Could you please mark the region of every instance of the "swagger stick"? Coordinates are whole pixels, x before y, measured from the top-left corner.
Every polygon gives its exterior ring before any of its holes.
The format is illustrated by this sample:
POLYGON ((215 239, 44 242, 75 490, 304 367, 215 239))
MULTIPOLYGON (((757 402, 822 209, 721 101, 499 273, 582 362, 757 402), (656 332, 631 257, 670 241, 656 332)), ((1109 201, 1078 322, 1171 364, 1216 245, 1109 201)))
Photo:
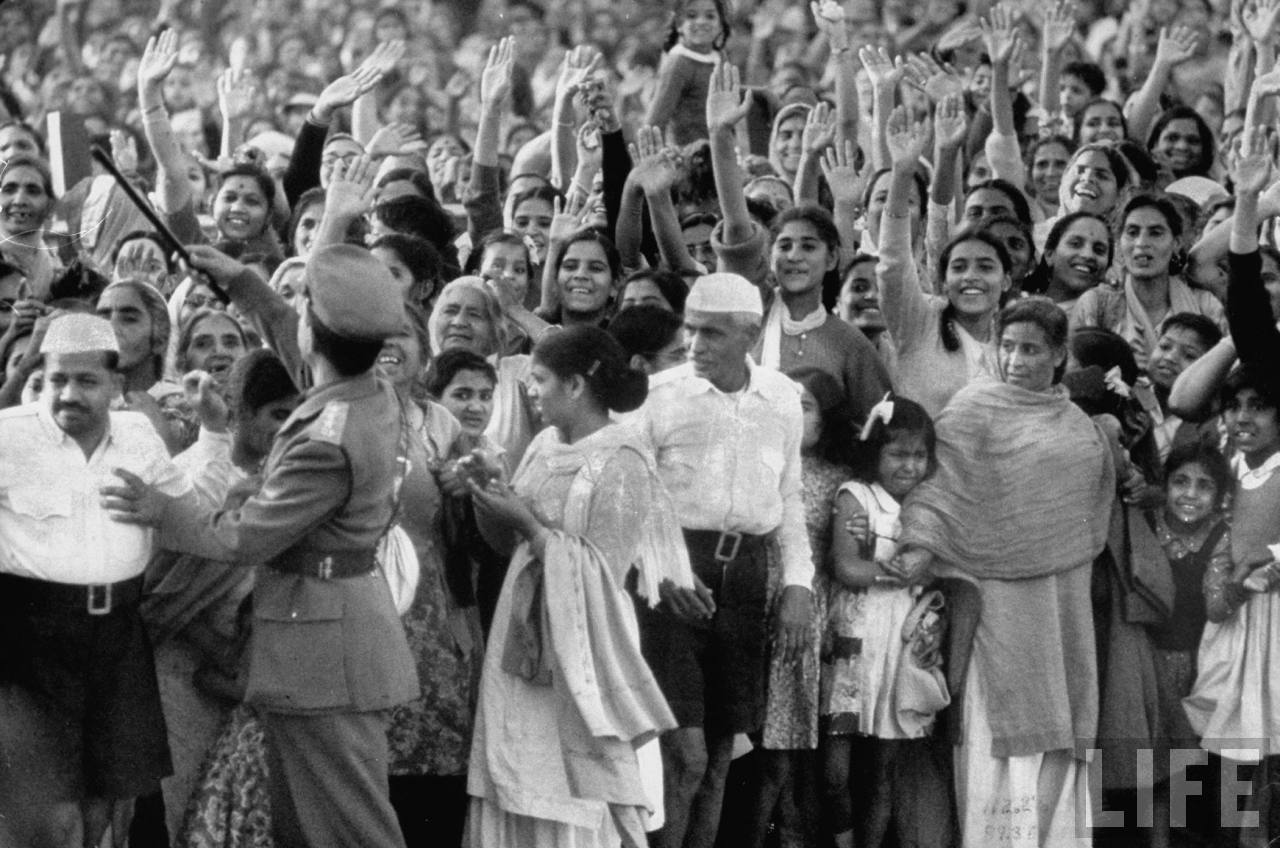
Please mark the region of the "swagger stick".
MULTIPOLYGON (((97 143, 90 147, 94 159, 107 170, 137 209, 144 215, 160 237, 186 264, 195 273, 196 269, 190 254, 169 227, 155 211, 149 202, 141 195, 137 189, 121 172, 111 156, 97 143)), ((230 304, 231 300, 228 294, 206 274, 201 273, 213 293, 225 304, 230 304)))

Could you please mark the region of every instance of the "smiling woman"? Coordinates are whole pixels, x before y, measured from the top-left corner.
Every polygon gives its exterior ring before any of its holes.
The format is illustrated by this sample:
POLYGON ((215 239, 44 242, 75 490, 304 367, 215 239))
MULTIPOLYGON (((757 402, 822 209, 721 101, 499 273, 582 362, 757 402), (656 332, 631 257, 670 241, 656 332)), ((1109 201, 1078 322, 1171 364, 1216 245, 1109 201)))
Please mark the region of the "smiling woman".
POLYGON ((56 253, 44 243, 43 232, 55 200, 49 167, 43 160, 31 155, 17 155, 0 166, 0 246, 6 258, 22 268, 31 287, 33 296, 42 299, 48 296, 49 288, 56 272, 56 253))

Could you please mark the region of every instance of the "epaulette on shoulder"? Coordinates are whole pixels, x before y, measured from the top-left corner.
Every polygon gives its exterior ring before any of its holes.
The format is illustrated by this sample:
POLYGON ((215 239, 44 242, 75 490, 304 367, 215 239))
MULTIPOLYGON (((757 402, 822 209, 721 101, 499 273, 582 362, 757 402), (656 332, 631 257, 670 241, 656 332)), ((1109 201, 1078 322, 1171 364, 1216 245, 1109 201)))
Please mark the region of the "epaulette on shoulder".
POLYGON ((350 408, 349 402, 334 400, 326 404, 322 412, 309 429, 310 438, 336 445, 341 445, 350 408))

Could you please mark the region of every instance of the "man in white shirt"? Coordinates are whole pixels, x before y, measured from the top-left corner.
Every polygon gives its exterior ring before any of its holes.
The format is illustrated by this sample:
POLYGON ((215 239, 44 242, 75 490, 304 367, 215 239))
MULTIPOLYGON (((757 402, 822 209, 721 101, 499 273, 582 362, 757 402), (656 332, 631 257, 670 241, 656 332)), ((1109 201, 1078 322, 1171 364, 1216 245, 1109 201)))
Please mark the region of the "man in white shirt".
POLYGON ((689 294, 683 318, 690 362, 669 371, 631 422, 653 447, 660 473, 675 502, 694 569, 696 589, 664 588, 662 605, 656 612, 641 608, 642 648, 681 727, 663 737, 666 824, 655 842, 663 848, 714 844, 734 735, 759 731, 763 722, 768 651, 766 587, 769 561, 780 562, 784 583, 774 633, 788 656, 797 659, 807 644, 814 570, 804 519, 800 465, 803 424, 799 388, 779 372, 754 365, 748 355, 758 338, 763 312, 758 290, 743 277, 724 273, 700 276, 689 294))
MULTIPOLYGON (((0 412, 0 567, 0 642, 9 647, 0 662, 0 681, 27 693, 35 705, 34 730, 50 734, 48 763, 23 764, 43 777, 41 803, 57 844, 77 847, 100 842, 115 804, 155 791, 171 766, 151 651, 138 610, 143 572, 152 552, 152 531, 111 521, 101 506, 99 489, 114 482, 113 468, 125 468, 172 495, 186 494, 191 484, 173 465, 157 432, 140 412, 110 412, 111 401, 121 392, 116 337, 109 322, 90 315, 67 315, 53 320, 42 345, 45 380, 40 402, 0 412)), ((28 777, 0 772, 0 782, 28 777)))

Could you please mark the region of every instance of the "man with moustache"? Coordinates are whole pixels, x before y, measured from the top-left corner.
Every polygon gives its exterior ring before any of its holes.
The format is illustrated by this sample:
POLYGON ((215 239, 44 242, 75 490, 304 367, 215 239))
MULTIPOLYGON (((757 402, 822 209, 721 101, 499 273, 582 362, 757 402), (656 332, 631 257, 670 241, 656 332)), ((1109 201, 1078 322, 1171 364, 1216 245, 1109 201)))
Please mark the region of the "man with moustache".
POLYGON ((109 410, 123 383, 117 371, 119 351, 111 323, 95 316, 75 314, 54 318, 40 348, 46 378, 39 402, 0 411, 0 548, 0 683, 22 694, 35 749, 44 753, 40 763, 14 763, 16 774, 0 769, 0 784, 28 785, 32 775, 40 776, 37 791, 46 833, 34 843, 79 846, 100 843, 116 804, 156 791, 171 767, 151 650, 139 612, 143 572, 153 549, 150 529, 111 522, 100 502, 100 488, 114 481, 113 469, 124 468, 171 496, 186 495, 191 484, 173 464, 159 435, 142 413, 109 410))

